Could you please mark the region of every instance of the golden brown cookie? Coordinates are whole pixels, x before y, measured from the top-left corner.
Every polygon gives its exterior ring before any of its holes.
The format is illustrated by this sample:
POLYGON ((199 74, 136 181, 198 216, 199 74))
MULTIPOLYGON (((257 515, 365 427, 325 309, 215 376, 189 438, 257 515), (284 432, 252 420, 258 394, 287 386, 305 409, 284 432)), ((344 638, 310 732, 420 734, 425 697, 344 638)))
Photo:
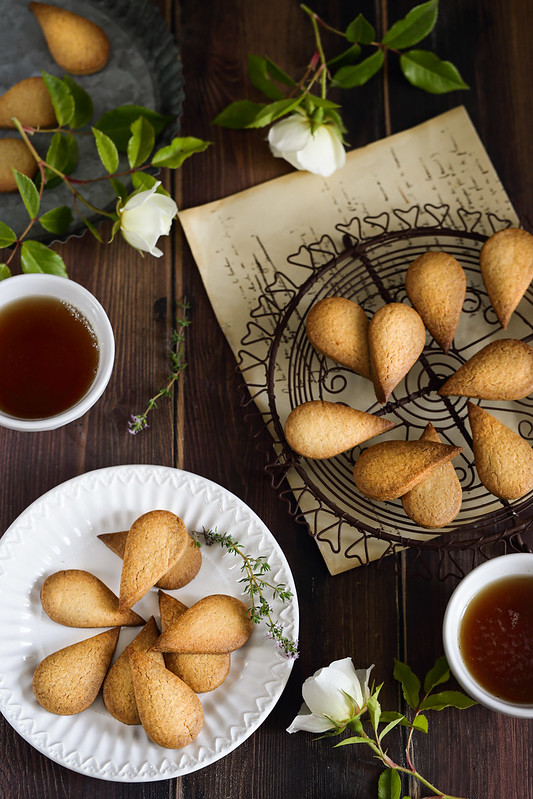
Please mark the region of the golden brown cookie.
MULTIPOLYGON (((196 543, 190 534, 187 544, 181 556, 176 562, 173 567, 156 582, 155 587, 171 590, 177 589, 186 585, 194 579, 200 570, 202 562, 202 556, 200 547, 196 543)), ((125 549, 127 536, 129 531, 120 531, 113 533, 105 533, 97 536, 103 543, 122 559, 125 549)))
POLYGON ((144 624, 144 620, 136 613, 128 609, 119 609, 118 598, 98 577, 84 570, 71 569, 56 572, 45 579, 41 589, 41 600, 43 609, 53 621, 67 626, 81 628, 119 626, 136 626, 144 624))
POLYGON ((458 324, 466 292, 466 277, 463 269, 457 260, 447 253, 439 251, 431 251, 421 255, 410 264, 405 277, 406 291, 411 302, 420 315, 426 327, 439 346, 447 353, 452 343, 458 324))
POLYGON ((463 448, 426 440, 411 441, 393 440, 378 443, 364 450, 354 465, 353 476, 355 484, 365 496, 378 501, 393 500, 402 496, 428 477, 437 466, 450 460, 462 451, 463 448))
POLYGON ((442 396, 464 396, 474 398, 492 400, 512 400, 524 398, 533 391, 533 349, 525 342, 514 339, 499 339, 488 344, 466 361, 443 385, 437 393, 442 396))
POLYGON ((482 248, 480 256, 480 265, 482 277, 491 303, 502 327, 506 328, 514 311, 533 279, 533 236, 525 230, 511 227, 500 231, 489 237, 482 248))
MULTIPOLYGON (((438 465, 423 481, 402 496, 402 505, 407 515, 418 525, 428 528, 439 528, 450 524, 460 511, 462 500, 462 492, 461 485, 451 460, 438 465)), ((440 439, 433 425, 429 422, 420 439, 426 441, 440 442, 440 439)))
POLYGON ((294 408, 287 418, 284 429, 286 440, 290 447, 304 457, 315 459, 331 458, 369 439, 394 427, 395 423, 374 415, 337 403, 319 400, 314 400, 302 404, 294 408))
POLYGON ((121 577, 119 604, 121 608, 131 607, 149 591, 174 565, 183 554, 189 542, 189 535, 183 522, 177 515, 165 510, 154 510, 140 516, 131 526, 126 540, 121 577))
POLYGON ((13 138, 0 138, 0 193, 5 193, 12 192, 17 190, 17 186, 13 171, 15 169, 30 178, 33 178, 37 170, 37 163, 28 149, 22 140, 13 138))
POLYGON ((108 63, 110 45, 108 37, 101 27, 84 17, 62 8, 49 4, 37 2, 30 2, 29 7, 35 16, 45 37, 50 53, 58 65, 71 74, 80 75, 86 75, 94 73, 100 70, 108 63))
POLYGON ((338 363, 365 377, 370 379, 370 369, 368 347, 368 319, 362 308, 351 300, 341 297, 328 297, 317 302, 310 310, 306 319, 306 331, 310 342, 317 351, 338 363))
MULTIPOLYGON (((197 693, 203 693, 211 691, 218 687, 225 679, 229 672, 231 664, 231 653, 211 654, 194 654, 164 653, 165 666, 184 681, 197 693)), ((166 631, 188 607, 178 600, 162 591, 159 591, 159 603, 162 633, 166 631)))
POLYGON ((529 443, 518 434, 478 405, 468 402, 468 409, 473 441, 473 449, 476 469, 480 480, 489 492, 501 498, 510 500, 517 499, 527 494, 533 487, 533 451, 529 443))
POLYGON ((426 333, 424 323, 416 310, 403 303, 390 303, 380 308, 370 321, 368 334, 371 371, 376 397, 380 403, 385 403, 393 390, 409 371, 420 355, 425 345, 426 333))
POLYGON ((200 701, 192 689, 177 676, 142 652, 132 650, 129 654, 130 664, 137 707, 143 728, 150 739, 160 746, 171 749, 181 748, 192 742, 199 734, 203 725, 203 709, 200 701))
POLYGON ((248 607, 240 600, 229 595, 217 594, 204 597, 182 613, 161 635, 154 647, 157 651, 187 653, 228 653, 243 646, 251 635, 252 624, 248 607))
POLYGON ((49 712, 59 715, 70 715, 79 713, 89 707, 97 697, 115 650, 119 634, 119 628, 114 628, 64 648, 46 657, 36 668, 33 678, 33 692, 40 705, 49 712))
POLYGON ((31 77, 23 80, 14 85, 0 97, 0 128, 16 128, 11 117, 16 117, 22 125, 38 128, 48 128, 57 125, 54 108, 47 88, 42 77, 31 77))

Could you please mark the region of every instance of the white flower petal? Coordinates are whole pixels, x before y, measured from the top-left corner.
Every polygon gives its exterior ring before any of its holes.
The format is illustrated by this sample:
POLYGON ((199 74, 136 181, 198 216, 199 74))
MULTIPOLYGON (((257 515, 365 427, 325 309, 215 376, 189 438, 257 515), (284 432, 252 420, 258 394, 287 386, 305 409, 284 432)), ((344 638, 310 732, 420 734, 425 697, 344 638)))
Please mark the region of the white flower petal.
POLYGON ((341 142, 335 130, 329 126, 323 126, 318 127, 308 144, 299 154, 299 158, 303 169, 324 177, 328 177, 339 168, 344 166, 346 154, 341 142))
POLYGON ((333 724, 323 716, 317 716, 311 713, 297 715, 291 724, 287 729, 287 732, 292 733, 299 731, 304 731, 316 733, 322 733, 327 731, 333 729, 333 724))
POLYGON ((310 125, 309 121, 299 114, 294 114, 274 124, 270 129, 268 135, 268 140, 274 155, 281 157, 285 157, 284 152, 298 152, 307 146, 311 138, 310 125))
POLYGON ((302 686, 302 693, 304 701, 313 713, 318 716, 327 716, 339 722, 344 722, 351 717, 353 710, 352 704, 346 695, 354 688, 352 682, 341 670, 326 667, 316 672, 314 676, 307 679, 302 686))

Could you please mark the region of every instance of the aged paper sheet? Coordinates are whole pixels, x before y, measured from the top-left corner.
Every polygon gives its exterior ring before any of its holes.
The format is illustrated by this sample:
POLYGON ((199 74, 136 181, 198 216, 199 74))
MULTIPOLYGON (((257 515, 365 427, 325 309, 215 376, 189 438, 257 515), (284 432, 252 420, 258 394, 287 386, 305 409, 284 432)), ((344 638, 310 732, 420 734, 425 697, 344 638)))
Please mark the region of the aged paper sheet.
MULTIPOLYGON (((463 210, 480 216, 478 232, 491 234, 486 219, 492 215, 518 224, 518 219, 465 109, 458 107, 418 126, 348 153, 345 167, 327 179, 303 172, 295 172, 206 205, 181 211, 179 217, 218 320, 237 358, 245 345, 248 362, 243 374, 260 411, 268 417, 267 397, 252 388, 264 382, 264 368, 253 369, 254 347, 259 361, 264 358, 264 342, 250 334, 249 322, 257 316, 265 290, 283 275, 288 287, 299 286, 307 276, 300 263, 306 252, 317 262, 328 260, 343 249, 342 234, 356 217, 363 235, 368 221, 394 209, 407 212, 416 204, 422 208, 448 206, 446 226, 463 229, 463 210)), ((379 539, 359 541, 356 531, 342 530, 342 545, 336 546, 320 535, 320 515, 310 525, 330 572, 334 574, 381 556, 387 547, 379 539), (360 547, 361 559, 353 558, 353 552, 360 547), (344 554, 349 548, 352 555, 348 560, 344 554)), ((276 390, 282 398, 285 375, 283 358, 276 366, 276 390)), ((301 510, 306 513, 309 498, 297 494, 301 510)), ((289 412, 281 400, 280 420, 289 412)), ((326 513, 322 526, 332 526, 326 513)), ((272 325, 279 321, 279 313, 272 315, 272 325)), ((268 312, 260 324, 268 326, 268 312)), ((277 293, 282 303, 283 290, 277 293)))

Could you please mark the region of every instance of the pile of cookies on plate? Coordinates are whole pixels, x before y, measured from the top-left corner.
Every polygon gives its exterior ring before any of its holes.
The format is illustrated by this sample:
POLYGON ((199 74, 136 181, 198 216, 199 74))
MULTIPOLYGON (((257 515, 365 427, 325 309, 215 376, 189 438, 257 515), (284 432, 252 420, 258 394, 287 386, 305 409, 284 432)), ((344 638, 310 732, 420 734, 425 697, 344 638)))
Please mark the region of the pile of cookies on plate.
MULTIPOLYGON (((369 321, 363 309, 350 299, 334 296, 319 300, 309 311, 306 321, 307 338, 318 352, 372 382, 377 401, 384 404, 421 355, 428 331, 446 354, 452 345, 466 295, 466 279, 463 268, 453 256, 441 251, 427 251, 411 263, 406 272, 405 287, 412 306, 394 301, 381 307, 369 321)), ((511 338, 496 339, 478 351, 438 388, 439 396, 468 396, 468 415, 472 435, 475 466, 481 483, 494 495, 509 500, 520 498, 533 489, 533 449, 520 435, 472 400, 519 400, 533 392, 533 348, 526 342, 511 338)), ((459 514, 463 492, 451 461, 463 448, 443 443, 430 422, 419 440, 384 440, 363 450, 355 462, 352 475, 357 489, 372 500, 383 501, 401 499, 406 514, 421 527, 435 528, 447 525, 459 514)), ((331 458, 395 427, 395 422, 344 404, 313 399, 294 407, 283 426, 287 443, 298 454, 311 459, 331 458)), ((506 326, 533 279, 533 236, 521 228, 507 228, 489 236, 480 253, 480 271, 491 303, 503 330, 506 326)))
POLYGON ((185 747, 197 737, 203 727, 203 709, 198 694, 211 691, 223 683, 230 670, 232 652, 244 645, 251 634, 252 624, 248 607, 238 598, 224 594, 207 595, 189 607, 165 591, 183 587, 195 577, 202 565, 201 551, 180 518, 170 511, 154 509, 137 518, 128 531, 100 535, 100 539, 123 559, 118 598, 96 575, 84 570, 70 569, 55 572, 45 579, 41 589, 41 602, 44 610, 55 623, 78 628, 112 628, 50 654, 39 663, 33 675, 33 690, 38 703, 49 712, 61 715, 77 714, 91 706, 101 691, 105 706, 112 716, 126 725, 142 725, 149 738, 160 746, 171 749, 185 747), (154 616, 145 621, 132 607, 154 587, 158 588, 161 631, 154 616), (140 632, 112 664, 121 626, 142 626, 140 632))
MULTIPOLYGON (((97 72, 105 67, 109 59, 110 45, 108 36, 100 26, 82 16, 55 5, 30 1, 28 8, 32 12, 40 27, 50 54, 56 63, 68 73, 74 75, 88 75, 97 72)), ((22 125, 40 129, 53 128, 57 125, 55 110, 42 76, 29 76, 9 88, 0 98, 0 128, 11 129, 16 128, 11 118, 16 117, 22 125)), ((7 137, 0 139, 0 193, 16 191, 17 185, 12 171, 13 167, 32 179, 37 171, 37 163, 22 139, 7 137)), ((30 16, 27 24, 32 24, 30 16)))

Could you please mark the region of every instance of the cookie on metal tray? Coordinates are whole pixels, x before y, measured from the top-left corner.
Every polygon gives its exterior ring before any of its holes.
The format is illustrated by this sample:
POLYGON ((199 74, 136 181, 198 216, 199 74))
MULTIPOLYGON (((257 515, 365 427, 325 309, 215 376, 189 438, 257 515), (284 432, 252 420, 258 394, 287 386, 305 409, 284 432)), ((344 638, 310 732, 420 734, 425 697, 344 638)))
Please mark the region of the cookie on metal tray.
POLYGON ((0 128, 6 128, 11 129, 16 127, 11 117, 16 117, 23 126, 46 128, 57 125, 54 108, 47 88, 42 77, 38 76, 24 79, 15 84, 0 97, 0 128))
POLYGON ((370 371, 368 347, 368 319, 363 309, 356 303, 346 298, 340 297, 327 297, 317 302, 310 310, 306 319, 306 332, 310 342, 317 351, 362 376, 370 379, 370 371))
POLYGON ((474 398, 492 400, 513 400, 525 398, 533 391, 533 348, 525 342, 514 339, 498 339, 488 344, 476 353, 448 378, 438 391, 440 396, 463 396, 474 398))
POLYGON ((28 177, 32 179, 37 170, 37 164, 34 158, 22 140, 14 138, 0 138, 0 193, 5 193, 12 192, 17 190, 17 184, 13 172, 13 167, 28 177))
POLYGON ((482 247, 480 258, 480 267, 482 276, 491 304, 502 327, 506 328, 514 311, 528 288, 533 278, 533 236, 523 229, 511 227, 500 231, 489 237, 482 247))
POLYGON ((426 338, 426 330, 421 317, 415 309, 405 304, 394 302, 381 307, 374 315, 370 322, 368 334, 371 373, 377 400, 384 404, 394 389, 410 370, 424 349, 426 338))

